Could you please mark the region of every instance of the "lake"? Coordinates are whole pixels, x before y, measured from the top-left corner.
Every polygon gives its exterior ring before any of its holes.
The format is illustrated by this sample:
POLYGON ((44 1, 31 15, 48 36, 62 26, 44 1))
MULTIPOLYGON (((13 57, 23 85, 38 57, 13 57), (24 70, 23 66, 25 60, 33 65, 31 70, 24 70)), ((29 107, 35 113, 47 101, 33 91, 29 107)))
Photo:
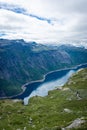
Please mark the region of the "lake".
POLYGON ((73 74, 80 69, 85 68, 87 68, 87 62, 86 64, 75 66, 77 67, 67 69, 63 69, 51 72, 45 75, 43 80, 40 80, 32 82, 26 85, 26 90, 21 94, 17 96, 15 96, 11 99, 22 99, 24 100, 24 104, 27 105, 30 98, 37 95, 40 96, 44 96, 48 95, 48 91, 55 89, 64 85, 68 80, 72 74, 73 74))

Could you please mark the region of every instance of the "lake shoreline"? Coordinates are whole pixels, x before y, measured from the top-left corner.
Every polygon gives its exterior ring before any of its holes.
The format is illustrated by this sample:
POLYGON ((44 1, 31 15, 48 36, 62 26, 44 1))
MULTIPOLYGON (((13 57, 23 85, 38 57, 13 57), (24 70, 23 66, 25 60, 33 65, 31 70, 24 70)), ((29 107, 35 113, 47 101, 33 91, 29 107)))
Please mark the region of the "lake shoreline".
MULTIPOLYGON (((7 97, 0 97, 0 100, 6 99, 10 99, 15 98, 12 100, 17 99, 14 97, 19 96, 24 93, 27 88, 26 86, 33 83, 42 82, 45 80, 46 76, 52 73, 64 70, 73 69, 75 69, 80 66, 85 65, 87 64, 87 63, 82 63, 84 64, 79 64, 75 66, 67 68, 54 70, 55 71, 51 71, 43 75, 43 78, 39 80, 36 80, 28 82, 22 85, 21 87, 23 91, 20 93, 16 95, 7 97)), ((20 100, 20 99, 19 98, 19 100, 20 100)), ((22 100, 22 99, 21 98, 21 100, 22 100)))

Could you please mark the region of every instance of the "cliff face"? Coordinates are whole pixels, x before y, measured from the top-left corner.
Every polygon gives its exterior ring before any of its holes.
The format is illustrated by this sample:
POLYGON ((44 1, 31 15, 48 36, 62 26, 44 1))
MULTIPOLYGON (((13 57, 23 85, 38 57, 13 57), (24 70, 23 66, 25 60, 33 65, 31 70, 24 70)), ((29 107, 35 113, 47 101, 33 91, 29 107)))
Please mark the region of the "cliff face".
POLYGON ((35 42, 29 43, 24 42, 26 41, 20 40, 2 40, 1 38, 0 43, 0 95, 1 97, 5 96, 9 96, 17 94, 20 92, 21 92, 21 85, 32 80, 36 80, 42 78, 42 75, 50 71, 66 67, 70 67, 77 64, 87 62, 87 50, 83 48, 79 48, 75 47, 67 46, 54 47, 50 46, 36 44, 35 42))

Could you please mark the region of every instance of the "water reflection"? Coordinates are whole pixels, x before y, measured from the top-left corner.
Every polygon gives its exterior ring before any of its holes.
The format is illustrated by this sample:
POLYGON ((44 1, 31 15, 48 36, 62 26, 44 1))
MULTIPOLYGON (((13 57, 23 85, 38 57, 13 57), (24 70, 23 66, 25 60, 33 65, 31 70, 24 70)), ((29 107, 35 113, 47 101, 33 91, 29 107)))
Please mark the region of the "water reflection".
POLYGON ((56 87, 60 87, 64 85, 70 77, 75 71, 76 70, 69 70, 71 71, 67 72, 67 74, 62 77, 57 79, 58 80, 55 80, 48 82, 41 84, 43 85, 38 86, 38 88, 32 92, 29 96, 24 98, 24 104, 27 105, 30 98, 37 95, 39 96, 43 96, 41 97, 48 95, 48 91, 51 90, 55 89, 56 87))

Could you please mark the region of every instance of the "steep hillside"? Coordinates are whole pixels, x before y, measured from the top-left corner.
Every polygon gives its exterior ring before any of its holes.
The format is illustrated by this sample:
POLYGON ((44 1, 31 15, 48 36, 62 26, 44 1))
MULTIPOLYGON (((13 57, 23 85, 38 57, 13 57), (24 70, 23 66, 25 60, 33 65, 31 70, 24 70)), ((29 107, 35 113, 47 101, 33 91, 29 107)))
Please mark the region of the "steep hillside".
POLYGON ((53 46, 49 46, 38 44, 34 42, 31 43, 27 43, 23 40, 11 40, 1 39, 0 42, 0 97, 16 95, 22 91, 21 86, 22 85, 25 83, 30 81, 33 80, 41 79, 43 75, 50 71, 62 68, 74 66, 74 65, 82 63, 87 62, 87 50, 83 48, 79 48, 71 46, 63 46, 57 47, 53 46))
POLYGON ((87 128, 87 69, 85 69, 78 72, 71 77, 67 83, 68 84, 65 84, 61 90, 57 89, 49 92, 49 95, 43 98, 41 97, 36 96, 30 99, 29 105, 27 106, 23 106, 21 101, 13 100, 6 100, 0 101, 0 129, 3 130, 3 129, 8 130, 86 130, 87 128))

